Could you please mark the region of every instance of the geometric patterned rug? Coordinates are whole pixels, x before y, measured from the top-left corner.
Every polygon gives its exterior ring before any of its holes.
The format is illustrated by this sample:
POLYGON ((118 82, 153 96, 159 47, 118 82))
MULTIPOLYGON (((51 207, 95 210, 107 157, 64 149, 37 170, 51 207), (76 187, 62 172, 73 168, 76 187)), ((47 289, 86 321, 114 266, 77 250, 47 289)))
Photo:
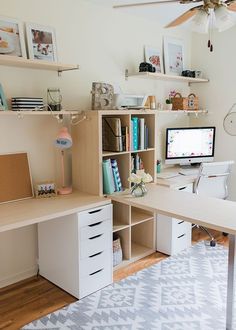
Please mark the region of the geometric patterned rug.
MULTIPOLYGON (((170 257, 119 282, 113 284, 81 300, 71 304, 64 308, 50 314, 23 327, 22 329, 33 330, 41 330, 45 329, 58 330, 134 330, 221 330, 225 329, 226 278, 227 272, 227 260, 228 250, 222 246, 218 245, 213 248, 205 245, 203 241, 175 256, 170 257)), ((236 325, 232 329, 236 329, 236 325)))

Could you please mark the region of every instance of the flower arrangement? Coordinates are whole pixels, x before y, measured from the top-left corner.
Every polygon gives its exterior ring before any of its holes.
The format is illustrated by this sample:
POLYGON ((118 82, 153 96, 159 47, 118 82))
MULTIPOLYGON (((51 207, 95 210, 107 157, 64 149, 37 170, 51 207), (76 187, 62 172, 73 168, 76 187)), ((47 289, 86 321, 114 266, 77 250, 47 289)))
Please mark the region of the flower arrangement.
POLYGON ((175 90, 171 90, 169 94, 167 99, 166 100, 166 104, 172 104, 172 98, 175 96, 176 92, 175 90))
POLYGON ((147 192, 147 190, 145 186, 146 183, 150 183, 153 179, 151 175, 143 171, 137 174, 133 173, 132 173, 130 177, 128 179, 129 182, 133 183, 133 185, 131 189, 131 194, 135 196, 135 197, 139 197, 144 196, 147 192))

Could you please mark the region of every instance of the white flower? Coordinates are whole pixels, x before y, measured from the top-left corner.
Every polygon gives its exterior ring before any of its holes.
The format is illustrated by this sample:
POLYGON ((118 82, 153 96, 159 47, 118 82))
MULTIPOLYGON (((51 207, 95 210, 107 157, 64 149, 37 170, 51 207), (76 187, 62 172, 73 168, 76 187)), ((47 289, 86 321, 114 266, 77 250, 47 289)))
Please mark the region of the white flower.
POLYGON ((128 179, 128 181, 132 182, 133 183, 138 184, 142 182, 144 183, 148 183, 152 181, 153 179, 151 175, 147 173, 143 172, 142 172, 138 174, 132 173, 131 175, 128 179))

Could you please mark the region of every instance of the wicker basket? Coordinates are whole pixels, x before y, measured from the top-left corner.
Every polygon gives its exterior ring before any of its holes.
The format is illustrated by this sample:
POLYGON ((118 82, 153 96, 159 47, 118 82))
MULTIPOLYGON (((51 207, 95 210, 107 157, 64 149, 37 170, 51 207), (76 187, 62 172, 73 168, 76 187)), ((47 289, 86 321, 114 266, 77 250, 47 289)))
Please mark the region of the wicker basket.
POLYGON ((181 97, 183 96, 179 93, 176 93, 174 97, 172 99, 172 110, 198 110, 198 97, 194 94, 192 93, 187 96, 189 97, 181 97))
POLYGON ((122 262, 122 257, 123 259, 121 244, 119 236, 118 238, 114 239, 113 242, 113 267, 117 266, 119 264, 122 262))

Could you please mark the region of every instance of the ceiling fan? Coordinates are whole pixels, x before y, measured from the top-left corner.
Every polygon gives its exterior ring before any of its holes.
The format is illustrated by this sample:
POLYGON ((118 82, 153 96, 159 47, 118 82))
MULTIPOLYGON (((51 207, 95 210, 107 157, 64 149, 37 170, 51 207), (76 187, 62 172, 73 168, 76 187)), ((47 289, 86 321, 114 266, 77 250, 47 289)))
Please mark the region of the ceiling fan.
POLYGON ((113 7, 116 8, 132 7, 149 6, 155 5, 164 4, 178 3, 182 5, 187 4, 192 4, 199 3, 199 5, 191 8, 178 17, 167 25, 164 27, 167 28, 175 27, 184 23, 191 19, 192 27, 194 31, 202 33, 209 33, 208 47, 213 51, 213 46, 211 40, 211 34, 213 29, 216 28, 221 32, 231 27, 236 24, 236 15, 235 18, 233 12, 236 12, 236 0, 191 0, 160 0, 162 1, 157 1, 123 4, 114 5, 113 7))

